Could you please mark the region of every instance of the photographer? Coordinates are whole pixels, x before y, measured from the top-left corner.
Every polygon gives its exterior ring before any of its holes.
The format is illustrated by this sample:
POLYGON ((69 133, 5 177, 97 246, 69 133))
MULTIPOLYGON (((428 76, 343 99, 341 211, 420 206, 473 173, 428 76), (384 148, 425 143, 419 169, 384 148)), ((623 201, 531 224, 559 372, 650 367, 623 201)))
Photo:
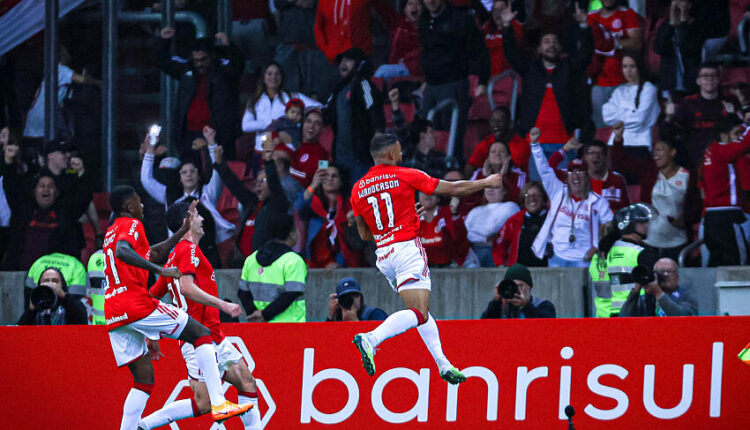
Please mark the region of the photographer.
POLYGON ((653 274, 649 277, 650 283, 642 284, 637 281, 635 286, 631 291, 620 312, 620 316, 696 316, 698 308, 697 301, 683 289, 679 289, 679 276, 677 263, 669 258, 662 258, 656 262, 653 268, 653 274), (646 294, 641 294, 642 289, 646 294))
POLYGON ((532 296, 531 291, 533 284, 530 272, 526 266, 517 263, 506 270, 503 281, 496 285, 493 300, 489 303, 487 308, 481 315, 480 319, 501 318, 556 318, 556 313, 554 304, 547 300, 543 300, 532 296))
POLYGON ((26 310, 17 323, 19 325, 50 325, 83 324, 88 324, 87 314, 85 307, 78 297, 69 295, 67 285, 60 270, 54 267, 49 267, 40 276, 37 287, 31 292, 29 304, 26 310))
POLYGON ((387 313, 381 309, 373 306, 365 305, 364 300, 359 283, 355 278, 346 277, 339 280, 336 289, 336 293, 329 295, 329 316, 326 321, 383 321, 388 317, 387 313))

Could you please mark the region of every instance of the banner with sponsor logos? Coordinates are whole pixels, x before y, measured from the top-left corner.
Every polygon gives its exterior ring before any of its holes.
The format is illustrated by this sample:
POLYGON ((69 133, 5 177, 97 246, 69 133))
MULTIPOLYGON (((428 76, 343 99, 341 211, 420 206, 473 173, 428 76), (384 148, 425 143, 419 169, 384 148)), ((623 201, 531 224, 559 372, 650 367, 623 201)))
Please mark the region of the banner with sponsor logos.
MULTIPOLYGON (((574 423, 577 428, 629 429, 657 426, 661 429, 744 429, 748 427, 750 367, 736 357, 750 339, 750 317, 700 317, 692 318, 625 318, 599 319, 439 321, 444 352, 470 378, 457 388, 442 381, 416 329, 382 343, 376 356, 377 374, 370 378, 361 367, 359 353, 350 341, 355 333, 373 328, 376 323, 227 324, 224 329, 246 358, 258 382, 265 429, 321 428, 376 429, 405 425, 414 429, 537 428, 567 428, 566 405, 575 407, 574 423)), ((0 402, 7 407, 3 420, 3 428, 34 429, 52 425, 58 428, 118 428, 124 399, 133 383, 128 370, 116 368, 106 330, 101 327, 55 327, 0 327, 0 337, 6 341, 0 353, 0 374, 3 380, 0 402)), ((160 341, 165 357, 155 363, 156 386, 147 406, 146 415, 174 399, 190 397, 185 368, 175 340, 160 341)), ((204 416, 170 424, 173 429, 221 429, 204 416)), ((242 429, 239 418, 225 422, 226 429, 242 429)), ((236 399, 235 390, 226 384, 228 398, 236 399)))

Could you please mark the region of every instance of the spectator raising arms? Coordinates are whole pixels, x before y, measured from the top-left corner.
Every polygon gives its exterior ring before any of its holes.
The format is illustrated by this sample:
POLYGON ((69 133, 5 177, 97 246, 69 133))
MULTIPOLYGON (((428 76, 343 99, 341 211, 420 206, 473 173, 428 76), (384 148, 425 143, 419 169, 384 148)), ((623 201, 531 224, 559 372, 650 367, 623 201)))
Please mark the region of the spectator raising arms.
MULTIPOLYGON (((510 9, 508 1, 503 0, 492 1, 491 19, 484 24, 481 29, 484 36, 485 44, 489 52, 491 64, 491 75, 494 76, 498 75, 511 67, 504 55, 503 44, 503 24, 502 17, 505 9, 510 9)), ((522 44, 524 27, 515 17, 511 22, 511 24, 517 43, 522 44)))
POLYGON ((238 80, 244 66, 242 55, 238 48, 230 43, 226 33, 217 33, 215 37, 220 46, 214 47, 214 40, 204 38, 195 40, 192 49, 191 60, 171 55, 170 49, 175 30, 171 27, 164 27, 161 31, 158 66, 163 71, 179 81, 179 86, 173 124, 175 140, 181 157, 185 157, 191 150, 193 140, 202 136, 203 128, 207 126, 214 128, 219 141, 228 144, 233 151, 233 143, 239 134, 237 113, 239 110, 237 104, 238 80))
POLYGON ((562 182, 549 165, 538 141, 539 129, 534 129, 530 132, 532 156, 541 176, 544 187, 551 199, 551 216, 547 217, 534 241, 532 248, 537 258, 543 258, 547 248, 547 244, 551 243, 555 255, 549 259, 549 267, 588 267, 587 263, 597 250, 598 237, 600 226, 613 219, 613 214, 606 199, 591 191, 587 165, 585 161, 578 159, 574 160, 569 164, 567 182, 562 182))
MULTIPOLYGON (((656 86, 645 80, 640 63, 634 56, 626 54, 622 59, 622 74, 626 82, 616 88, 609 99, 602 107, 602 114, 604 122, 611 126, 620 121, 624 123, 625 150, 630 156, 645 159, 650 158, 649 150, 652 145, 653 126, 656 124, 660 111, 656 86)), ((608 144, 611 145, 615 134, 611 134, 608 144)))
POLYGON ((518 205, 514 202, 502 202, 504 195, 504 190, 502 187, 497 189, 485 189, 484 194, 487 204, 476 207, 469 212, 465 219, 465 223, 467 231, 467 236, 472 248, 478 257, 482 267, 496 267, 493 261, 492 248, 492 240, 494 236, 511 216, 519 211, 518 205))
POLYGON ((549 199, 542 184, 536 180, 527 183, 521 191, 520 204, 523 209, 508 219, 503 225, 493 243, 492 250, 495 266, 512 266, 517 263, 530 267, 546 267, 548 258, 546 254, 541 258, 537 257, 532 250, 532 245, 547 216, 547 210, 549 199))
POLYGON ((520 169, 515 167, 511 158, 510 151, 507 144, 499 141, 490 145, 488 156, 482 169, 475 171, 473 175, 470 179, 475 180, 487 177, 494 173, 498 173, 502 174, 504 193, 503 201, 508 201, 517 202, 519 197, 521 188, 526 184, 526 174, 520 169))
MULTIPOLYGON (((247 133, 256 132, 255 141, 256 160, 259 160, 263 150, 263 136, 261 132, 267 130, 273 120, 285 115, 287 104, 293 98, 300 98, 306 107, 321 106, 320 103, 300 93, 288 93, 284 87, 284 73, 280 65, 275 62, 270 62, 263 70, 261 77, 258 81, 257 89, 254 95, 248 100, 242 120, 242 130, 247 133)), ((253 170, 257 171, 260 163, 253 170)))
MULTIPOLYGON (((167 208, 173 203, 188 199, 197 199, 201 202, 197 209, 204 220, 206 235, 201 239, 200 246, 206 256, 214 267, 221 267, 221 263, 216 245, 232 237, 236 228, 221 216, 216 208, 216 203, 222 191, 223 186, 222 181, 218 173, 214 172, 207 184, 203 185, 198 162, 191 159, 183 160, 179 168, 179 180, 165 185, 155 179, 153 168, 155 147, 149 144, 148 134, 141 145, 146 148, 142 163, 140 176, 143 187, 150 196, 167 208)), ((216 131, 206 125, 203 131, 204 136, 209 145, 209 157, 214 161, 214 149, 218 146, 215 140, 216 131)))

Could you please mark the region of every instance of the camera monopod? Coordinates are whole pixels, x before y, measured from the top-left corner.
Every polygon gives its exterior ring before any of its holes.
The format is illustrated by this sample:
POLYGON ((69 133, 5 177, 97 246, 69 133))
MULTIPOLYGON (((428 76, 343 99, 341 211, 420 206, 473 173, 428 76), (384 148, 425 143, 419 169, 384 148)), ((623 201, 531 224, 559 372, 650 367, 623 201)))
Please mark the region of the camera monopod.
POLYGON ((564 412, 568 419, 568 430, 575 430, 572 420, 573 415, 574 416, 575 412, 574 408, 570 405, 569 405, 565 407, 564 412))

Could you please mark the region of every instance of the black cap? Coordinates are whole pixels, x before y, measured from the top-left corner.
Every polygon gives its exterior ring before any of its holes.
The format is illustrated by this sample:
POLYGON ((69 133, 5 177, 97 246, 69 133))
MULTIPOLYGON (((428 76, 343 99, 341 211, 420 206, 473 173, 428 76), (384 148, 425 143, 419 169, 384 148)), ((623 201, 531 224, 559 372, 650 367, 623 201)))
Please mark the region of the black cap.
POLYGON ((343 58, 348 58, 353 60, 358 63, 366 59, 366 55, 363 50, 357 47, 354 47, 340 53, 336 57, 336 64, 339 64, 343 58))
POLYGON ((523 281, 531 287, 533 287, 533 281, 529 269, 525 266, 519 263, 516 263, 507 269, 504 276, 504 280, 519 280, 523 281))
POLYGON ((59 139, 55 139, 44 144, 44 154, 47 155, 57 151, 64 152, 69 152, 70 148, 68 144, 64 141, 59 139))

